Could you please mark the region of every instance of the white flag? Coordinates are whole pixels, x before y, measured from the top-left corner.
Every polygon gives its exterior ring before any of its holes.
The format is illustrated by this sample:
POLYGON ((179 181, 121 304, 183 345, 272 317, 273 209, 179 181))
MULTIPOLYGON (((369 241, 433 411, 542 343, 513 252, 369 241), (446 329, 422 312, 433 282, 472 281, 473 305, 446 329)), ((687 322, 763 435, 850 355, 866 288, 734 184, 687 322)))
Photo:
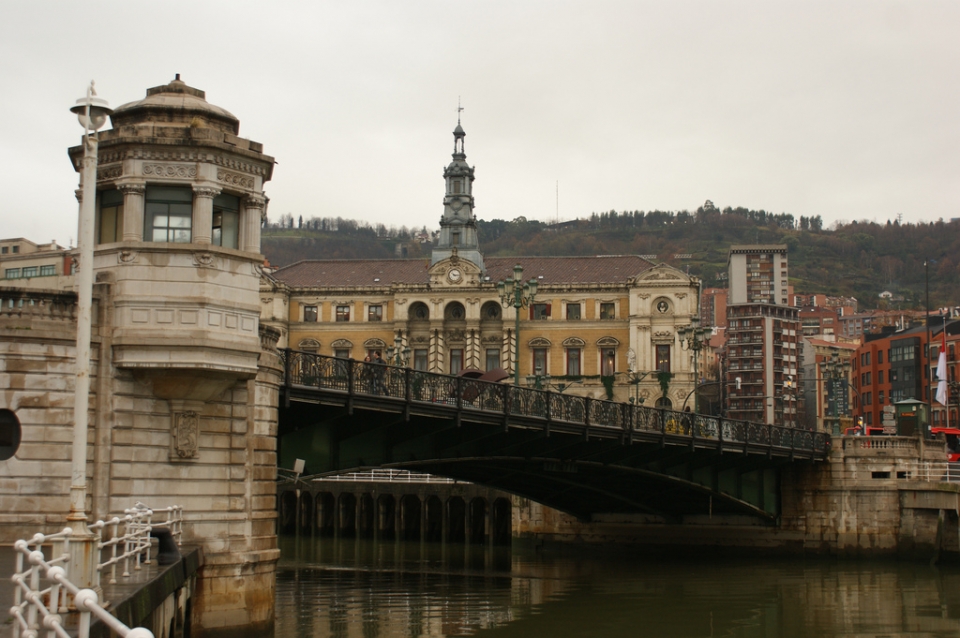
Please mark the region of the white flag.
POLYGON ((937 368, 936 372, 938 380, 938 384, 936 396, 936 400, 943 405, 947 406, 947 380, 946 357, 946 351, 945 328, 942 332, 942 336, 939 355, 937 368))

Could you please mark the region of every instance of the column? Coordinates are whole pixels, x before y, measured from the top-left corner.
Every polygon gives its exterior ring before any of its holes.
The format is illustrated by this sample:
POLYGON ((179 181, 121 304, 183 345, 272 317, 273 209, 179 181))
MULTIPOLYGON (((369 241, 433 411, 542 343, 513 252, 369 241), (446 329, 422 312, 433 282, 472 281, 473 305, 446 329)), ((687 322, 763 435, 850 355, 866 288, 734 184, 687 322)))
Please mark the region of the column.
POLYGON ((243 201, 244 210, 242 215, 241 228, 240 249, 246 252, 260 253, 260 247, 261 227, 265 214, 267 198, 261 195, 252 194, 245 197, 243 201))
POLYGON ((148 241, 153 238, 143 236, 145 184, 140 182, 124 183, 116 185, 123 195, 123 208, 122 241, 148 241))
POLYGON ((194 194, 192 227, 192 243, 209 245, 211 243, 213 212, 213 199, 220 194, 221 189, 213 187, 193 185, 194 194))

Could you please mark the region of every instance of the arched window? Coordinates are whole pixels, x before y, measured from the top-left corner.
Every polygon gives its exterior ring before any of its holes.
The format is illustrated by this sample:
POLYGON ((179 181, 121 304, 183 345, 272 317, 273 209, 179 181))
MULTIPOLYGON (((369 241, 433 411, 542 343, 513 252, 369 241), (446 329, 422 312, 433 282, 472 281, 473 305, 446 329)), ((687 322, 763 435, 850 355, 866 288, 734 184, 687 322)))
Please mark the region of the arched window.
POLYGON ((422 302, 417 302, 412 304, 409 310, 408 318, 412 321, 424 321, 429 320, 430 314, 427 305, 422 302))
POLYGON ((298 346, 298 350, 305 352, 316 354, 319 352, 320 342, 314 339, 304 339, 299 342, 298 346))
POLYGON ((21 425, 15 414, 11 411, 6 409, 0 409, 0 461, 12 458, 16 453, 19 447, 21 440, 21 425))
POLYGON ((458 302, 452 302, 445 307, 444 314, 445 320, 461 321, 465 320, 465 310, 463 305, 458 302))

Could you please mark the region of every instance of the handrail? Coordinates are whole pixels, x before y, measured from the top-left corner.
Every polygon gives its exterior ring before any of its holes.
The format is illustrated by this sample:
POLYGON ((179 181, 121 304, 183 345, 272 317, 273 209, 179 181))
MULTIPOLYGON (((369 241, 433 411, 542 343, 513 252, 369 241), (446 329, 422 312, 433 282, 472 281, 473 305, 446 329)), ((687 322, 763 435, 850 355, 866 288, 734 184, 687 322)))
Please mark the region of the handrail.
MULTIPOLYGON (((72 596, 74 606, 79 613, 78 638, 88 638, 92 616, 96 616, 122 638, 153 638, 153 633, 145 628, 129 628, 100 605, 98 595, 93 589, 81 589, 70 581, 67 566, 72 529, 68 527, 57 533, 48 535, 36 534, 29 540, 19 540, 15 542, 16 566, 12 580, 15 586, 13 607, 9 610, 14 620, 13 637, 18 638, 37 638, 42 630, 49 636, 71 638, 64 628, 64 616, 68 611, 68 595, 72 596), (41 578, 51 584, 41 590, 41 578), (60 554, 51 555, 62 546, 60 554)), ((116 583, 116 567, 122 562, 124 566, 123 578, 130 577, 130 561, 135 563, 134 571, 140 569, 142 555, 144 564, 150 564, 150 534, 153 529, 163 527, 168 528, 179 546, 182 538, 182 506, 152 510, 139 502, 132 508, 125 510, 123 517, 116 516, 106 521, 98 521, 87 527, 96 534, 98 575, 110 567, 110 584, 116 583), (155 523, 152 516, 165 512, 165 520, 155 523), (110 557, 100 563, 104 548, 109 550, 110 557), (104 532, 111 532, 105 541, 104 532)))
MULTIPOLYGON (((627 404, 510 385, 507 392, 503 384, 388 365, 364 362, 282 348, 280 353, 285 373, 283 388, 286 393, 295 388, 314 388, 346 394, 347 405, 351 406, 358 395, 402 399, 406 411, 413 404, 437 404, 450 406, 459 422, 464 413, 473 411, 497 414, 506 419, 526 418, 542 422, 546 429, 561 424, 584 426, 587 432, 595 428, 651 432, 694 439, 720 440, 719 419, 712 416, 639 405, 627 404), (696 432, 680 424, 691 422, 693 417, 705 425, 696 432)), ((723 432, 723 443, 742 443, 745 448, 751 445, 780 451, 784 454, 805 453, 825 458, 829 448, 830 436, 826 433, 775 425, 724 419, 729 428, 723 432)))

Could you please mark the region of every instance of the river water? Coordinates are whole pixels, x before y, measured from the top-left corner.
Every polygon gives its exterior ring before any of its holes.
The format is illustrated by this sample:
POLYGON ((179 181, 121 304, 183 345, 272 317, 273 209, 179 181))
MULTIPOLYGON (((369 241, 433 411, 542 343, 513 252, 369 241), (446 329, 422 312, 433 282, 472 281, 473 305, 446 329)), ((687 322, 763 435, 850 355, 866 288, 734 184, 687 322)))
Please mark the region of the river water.
POLYGON ((590 551, 525 547, 497 548, 470 546, 282 537, 277 582, 275 638, 392 638, 426 636, 537 637, 764 637, 768 636, 923 637, 960 637, 960 567, 888 561, 856 561, 715 557, 708 554, 686 558, 635 554, 609 548, 590 551))

